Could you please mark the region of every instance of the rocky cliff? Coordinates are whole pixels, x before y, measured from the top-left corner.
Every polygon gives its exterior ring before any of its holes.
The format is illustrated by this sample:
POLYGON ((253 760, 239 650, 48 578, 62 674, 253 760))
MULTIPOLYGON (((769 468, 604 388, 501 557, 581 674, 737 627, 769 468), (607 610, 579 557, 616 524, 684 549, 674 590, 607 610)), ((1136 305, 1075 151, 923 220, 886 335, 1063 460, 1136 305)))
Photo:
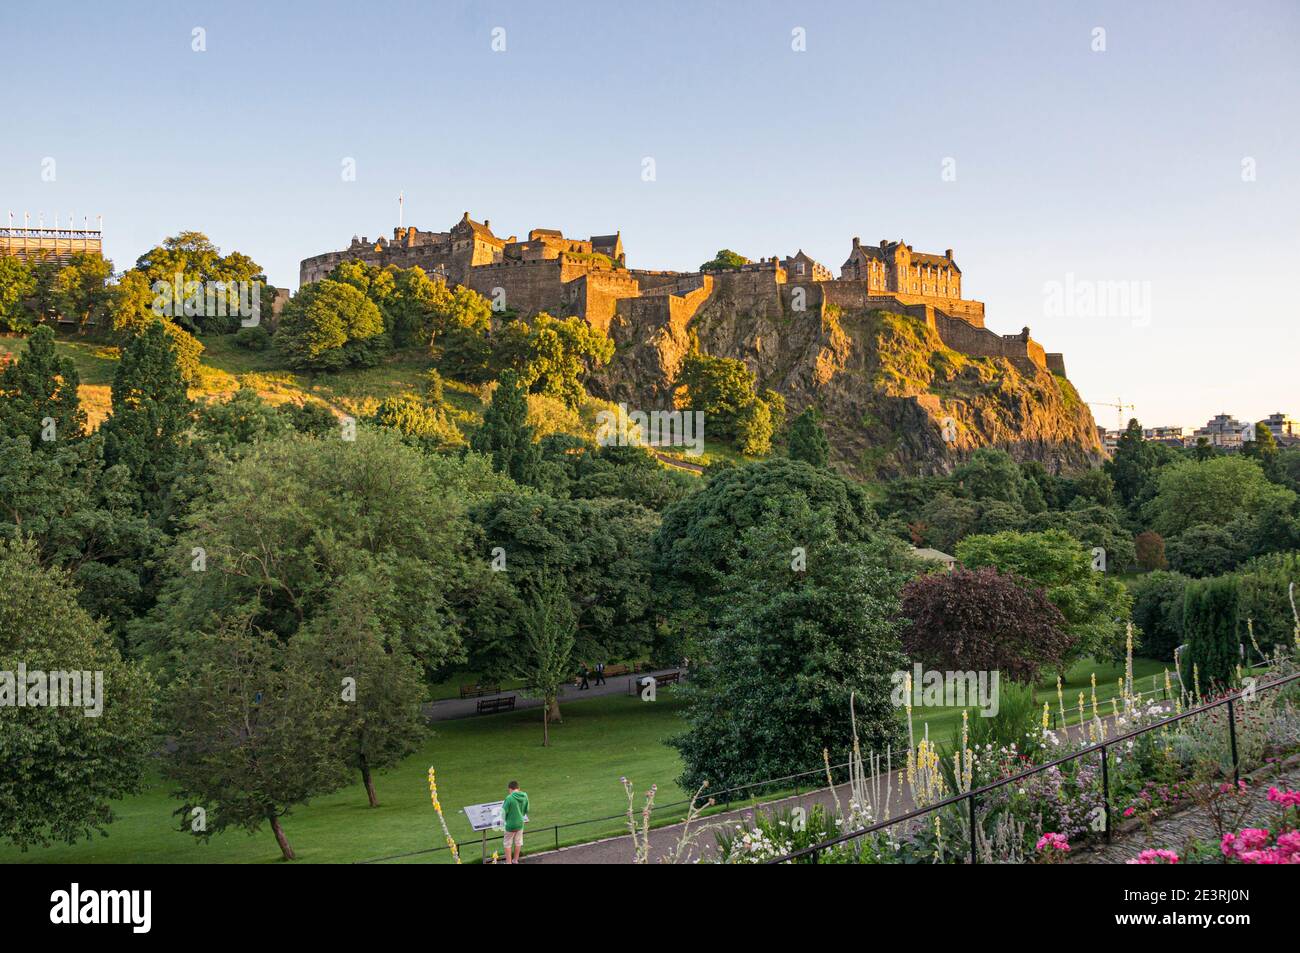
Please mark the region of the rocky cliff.
POLYGON ((1018 459, 1039 461, 1052 473, 1096 465, 1103 453, 1091 414, 1068 380, 1039 367, 1016 366, 1005 358, 972 357, 945 346, 935 330, 918 317, 801 300, 796 289, 774 285, 760 275, 739 274, 716 281, 706 277, 701 288, 620 301, 608 327, 617 349, 613 362, 588 384, 592 393, 645 410, 672 406, 673 382, 683 358, 695 341, 705 353, 743 360, 758 375, 758 385, 784 394, 791 417, 810 405, 821 409, 837 467, 861 477, 947 473, 976 447, 997 445, 1018 459))

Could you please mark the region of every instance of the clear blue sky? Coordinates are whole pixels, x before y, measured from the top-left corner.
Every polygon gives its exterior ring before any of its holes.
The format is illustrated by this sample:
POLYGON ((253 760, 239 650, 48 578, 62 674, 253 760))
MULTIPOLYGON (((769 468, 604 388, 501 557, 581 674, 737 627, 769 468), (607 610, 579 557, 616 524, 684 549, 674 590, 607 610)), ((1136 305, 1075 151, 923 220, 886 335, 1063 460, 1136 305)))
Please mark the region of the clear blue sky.
MULTIPOLYGON (((167 234, 194 228, 264 264, 273 283, 296 287, 299 258, 344 246, 353 235, 392 234, 398 190, 406 192, 406 223, 443 230, 467 210, 503 235, 552 226, 579 237, 621 229, 632 266, 692 269, 723 245, 754 257, 803 249, 838 271, 852 239, 902 238, 922 251, 955 250, 967 296, 986 301, 989 327, 1011 333, 1027 324, 1048 350, 1061 350, 1085 400, 1134 402, 1144 423, 1200 424, 1218 410, 1252 420, 1279 409, 1299 416, 1300 210, 1300 4, 1183 2, 635 3, 474 3, 7 3, 0 12, 0 40, 11 68, 4 88, 0 170, 5 210, 105 215, 108 252, 120 270, 167 234), (1044 285, 1073 273, 1075 282, 1150 281, 1150 318, 1047 314, 1044 285), (356 159, 357 181, 341 181, 343 158, 356 159), (491 51, 493 27, 505 28, 506 52, 491 51), (655 158, 657 181, 641 181, 644 156, 655 158), (206 53, 191 50, 193 28, 206 29, 206 53), (807 52, 791 50, 793 28, 805 28, 807 52), (43 158, 56 159, 56 181, 41 181, 43 158), (1255 160, 1256 181, 1242 181, 1243 158, 1255 160), (1105 52, 1093 52, 1093 28, 1105 29, 1105 52), (955 159, 956 181, 942 179, 945 158, 955 159)), ((1098 421, 1114 426, 1114 410, 1094 407, 1098 421)))

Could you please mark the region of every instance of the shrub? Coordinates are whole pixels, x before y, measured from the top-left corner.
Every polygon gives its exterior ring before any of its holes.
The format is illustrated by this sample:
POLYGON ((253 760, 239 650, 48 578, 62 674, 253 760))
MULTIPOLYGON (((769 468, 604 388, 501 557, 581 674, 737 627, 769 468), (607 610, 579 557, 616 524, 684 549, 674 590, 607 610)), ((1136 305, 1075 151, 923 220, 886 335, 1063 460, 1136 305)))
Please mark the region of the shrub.
POLYGON ((1182 661, 1182 673, 1184 685, 1193 685, 1193 666, 1197 669, 1201 690, 1226 687, 1231 684, 1239 660, 1238 607, 1237 581, 1231 576, 1189 581, 1186 590, 1184 608, 1184 626, 1188 647, 1182 661))
POLYGON ((265 351, 270 347, 271 337, 267 329, 259 324, 255 326, 241 328, 235 335, 233 340, 236 346, 251 351, 265 351))
POLYGON ((1140 578, 1132 584, 1131 589, 1134 598, 1132 620, 1142 631, 1141 646, 1143 656, 1171 662, 1175 648, 1183 642, 1183 611, 1187 578, 1179 573, 1157 570, 1140 578))

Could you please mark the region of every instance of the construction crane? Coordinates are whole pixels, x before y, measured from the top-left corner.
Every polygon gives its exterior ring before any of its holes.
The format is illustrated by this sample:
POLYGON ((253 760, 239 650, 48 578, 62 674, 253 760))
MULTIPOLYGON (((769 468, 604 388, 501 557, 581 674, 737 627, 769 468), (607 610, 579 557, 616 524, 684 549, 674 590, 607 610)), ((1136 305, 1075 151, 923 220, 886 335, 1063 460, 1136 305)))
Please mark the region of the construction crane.
POLYGON ((1088 402, 1090 406, 1105 406, 1115 408, 1117 415, 1117 431, 1123 431, 1125 428, 1123 417, 1125 410, 1136 410, 1135 405, 1129 404, 1125 404, 1121 398, 1117 398, 1115 402, 1088 402))

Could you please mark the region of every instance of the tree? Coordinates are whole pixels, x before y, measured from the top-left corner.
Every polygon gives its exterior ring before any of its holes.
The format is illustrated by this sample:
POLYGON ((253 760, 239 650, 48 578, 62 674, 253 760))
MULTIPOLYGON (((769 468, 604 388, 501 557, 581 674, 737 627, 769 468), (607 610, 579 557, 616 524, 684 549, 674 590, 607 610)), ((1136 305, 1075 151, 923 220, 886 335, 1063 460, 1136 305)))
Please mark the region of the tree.
POLYGON ((84 330, 87 326, 101 321, 107 313, 111 298, 107 283, 113 272, 112 263, 100 255, 86 253, 72 256, 59 270, 54 277, 51 287, 53 304, 59 315, 76 323, 78 330, 84 330))
POLYGON ((399 633, 385 626, 384 619, 395 617, 391 609, 376 611, 383 601, 393 599, 393 588, 383 579, 353 576, 349 576, 334 592, 330 608, 316 615, 295 638, 295 648, 319 668, 321 682, 335 687, 335 702, 341 727, 340 750, 349 767, 359 772, 371 807, 379 807, 373 772, 394 765, 413 752, 429 731, 421 708, 426 694, 420 665, 403 644, 399 633))
POLYGON ((188 398, 175 347, 162 324, 156 321, 134 337, 124 350, 112 384, 112 412, 101 428, 105 438, 105 461, 109 466, 123 464, 146 497, 158 494, 174 473, 181 455, 181 439, 188 426, 192 407, 188 398))
POLYGON ((430 673, 463 658, 462 619, 451 603, 469 599, 489 574, 487 564, 473 556, 473 537, 466 511, 479 495, 502 491, 509 483, 493 476, 480 458, 434 458, 404 444, 399 436, 383 429, 359 428, 354 441, 311 438, 295 434, 255 444, 221 471, 195 500, 164 563, 166 574, 155 611, 132 631, 139 645, 167 671, 218 621, 247 618, 249 625, 286 641, 348 609, 338 595, 364 580, 392 587, 392 597, 369 599, 373 626, 393 635, 430 673))
POLYGON ((557 398, 570 408, 577 408, 587 396, 582 381, 590 369, 608 364, 614 353, 614 344, 606 333, 579 317, 555 318, 541 311, 529 322, 517 320, 507 325, 500 334, 498 362, 515 370, 522 385, 530 392, 557 398))
POLYGON ((513 370, 507 370, 502 373, 490 404, 483 416, 483 425, 471 438, 470 445, 473 450, 491 457, 494 469, 508 476, 519 484, 536 485, 539 477, 540 451, 534 442, 532 429, 527 423, 526 390, 513 370))
POLYGON ((948 573, 931 573, 912 580, 903 588, 901 613, 910 622, 901 639, 908 656, 933 668, 951 671, 1001 671, 1013 680, 1033 683, 1044 666, 1060 671, 1073 641, 1066 631, 1066 620, 1057 607, 1050 602, 1040 588, 989 566, 974 570, 958 568, 948 573))
POLYGON ((378 361, 382 350, 384 326, 380 309, 360 291, 351 285, 326 279, 306 286, 285 306, 273 341, 291 368, 333 371, 349 366, 371 366, 378 361))
POLYGON ((844 755, 852 742, 849 701, 853 700, 859 734, 868 748, 881 752, 901 741, 899 716, 890 699, 892 673, 905 669, 899 641, 901 626, 898 597, 903 576, 887 568, 872 549, 837 540, 833 520, 798 497, 769 503, 767 518, 739 532, 733 560, 718 582, 719 623, 701 634, 691 657, 690 679, 682 688, 687 730, 669 742, 681 752, 685 771, 679 782, 686 790, 695 790, 705 781, 724 788, 805 771, 821 763, 823 749, 844 755), (803 549, 806 559, 791 558, 795 546, 803 549))
POLYGON ((1160 462, 1153 444, 1144 439, 1141 424, 1135 419, 1131 419, 1119 440, 1114 455, 1103 466, 1112 479, 1116 493, 1129 516, 1136 518, 1155 493, 1155 479, 1160 462))
POLYGON ((1123 584, 1093 569, 1092 555, 1080 543, 1062 531, 1052 530, 1041 533, 1004 532, 992 535, 969 536, 957 544, 957 559, 968 568, 991 566, 1024 579, 1044 590, 1048 598, 1064 615, 1072 642, 1069 660, 1089 656, 1101 659, 1114 658, 1122 653, 1131 597, 1123 584))
POLYGON ((765 455, 771 451, 771 442, 774 430, 772 418, 769 406, 763 399, 755 398, 741 410, 735 422, 737 449, 746 456, 752 457, 765 455))
POLYGON ((706 425, 719 436, 731 437, 736 435, 738 422, 743 411, 755 401, 755 374, 740 360, 710 356, 694 350, 686 356, 681 365, 675 386, 679 393, 679 406, 702 412, 706 415, 706 425))
POLYGON ((830 447, 829 442, 822 427, 819 413, 812 407, 808 407, 791 423, 788 441, 787 455, 793 460, 799 460, 816 467, 824 467, 828 465, 830 447))
POLYGON ((976 450, 969 459, 954 470, 954 479, 969 497, 978 501, 999 501, 1016 504, 1021 503, 1023 478, 1019 467, 1006 451, 989 447, 983 447, 976 450))
POLYGON ((1146 507, 1153 528, 1168 540, 1199 524, 1223 527, 1239 516, 1253 516, 1276 502, 1288 509, 1295 504, 1295 492, 1270 482, 1257 461, 1242 456, 1224 456, 1201 462, 1185 461, 1163 469, 1159 476, 1156 496, 1146 507))
POLYGON ((1147 572, 1166 569, 1168 565, 1165 552, 1165 545, 1163 537, 1153 531, 1148 530, 1137 535, 1134 542, 1136 559, 1140 568, 1147 572))
POLYGON ((35 326, 38 315, 33 313, 26 302, 36 293, 37 281, 32 269, 21 257, 0 255, 0 331, 11 333, 27 333, 35 326))
POLYGON ((690 609, 717 591, 719 580, 729 572, 738 553, 738 541, 744 531, 768 519, 773 505, 778 513, 793 498, 805 498, 813 510, 828 517, 839 539, 847 544, 871 541, 878 520, 864 486, 828 470, 784 458, 776 458, 723 470, 710 477, 704 488, 666 509, 654 545, 654 563, 665 602, 679 609, 690 609))
POLYGON ((54 332, 49 326, 39 326, 28 338, 26 351, 0 373, 0 437, 27 437, 34 449, 50 450, 58 443, 77 439, 82 436, 86 425, 86 415, 80 406, 78 392, 80 380, 74 361, 57 353, 54 332))
POLYGON ((76 603, 71 582, 61 571, 42 568, 31 542, 0 540, 0 718, 0 836, 21 850, 60 841, 70 844, 101 832, 114 819, 111 803, 142 789, 147 760, 154 747, 152 712, 153 684, 140 667, 124 662, 103 627, 76 603), (37 678, 58 673, 94 673, 94 681, 80 697, 81 707, 35 703, 37 678), (20 687, 15 681, 24 665, 28 680, 20 687), (27 704, 20 706, 15 696, 22 689, 27 704))
POLYGON ((1182 658, 1182 675, 1185 686, 1194 687, 1194 679, 1199 679, 1200 688, 1211 691, 1229 688, 1235 679, 1235 668, 1240 659, 1240 636, 1239 632, 1237 582, 1232 576, 1190 581, 1186 585, 1183 614, 1183 624, 1188 649, 1182 658))
POLYGON ((253 833, 269 822, 285 861, 296 859, 280 821, 295 806, 341 787, 347 772, 339 753, 339 727, 333 687, 318 676, 318 667, 303 653, 247 623, 233 620, 189 646, 168 696, 166 721, 174 748, 163 763, 164 776, 177 785, 176 796, 181 799, 180 826, 204 840, 233 826, 253 833))
POLYGON ((209 290, 215 292, 216 285, 229 286, 239 282, 264 282, 263 268, 246 255, 235 250, 224 256, 205 234, 197 231, 183 231, 143 254, 137 260, 135 270, 144 276, 150 289, 159 284, 171 290, 179 281, 182 291, 181 301, 173 300, 174 292, 166 291, 174 319, 190 331, 234 331, 238 325, 238 313, 208 315, 207 303, 209 290))
POLYGON ((146 598, 144 565, 163 537, 139 511, 139 495, 125 466, 105 467, 102 438, 96 434, 86 439, 58 442, 49 449, 35 450, 26 437, 0 439, 0 535, 29 538, 40 566, 65 571, 74 584, 77 601, 92 617, 108 620, 113 635, 121 637, 129 620, 139 613, 146 598))
POLYGON ((1239 563, 1248 558, 1250 543, 1237 525, 1219 526, 1207 524, 1198 524, 1187 528, 1170 542, 1166 548, 1169 565, 1178 572, 1195 577, 1213 576, 1229 572, 1239 563))
POLYGON ((569 600, 564 591, 543 577, 532 586, 534 597, 522 614, 523 646, 517 658, 516 674, 524 681, 524 691, 543 700, 543 746, 549 746, 549 728, 552 718, 558 720, 558 697, 560 689, 573 675, 572 659, 575 643, 575 625, 569 600))
POLYGON ((509 676, 509 660, 523 640, 526 608, 542 597, 534 589, 538 579, 545 578, 550 588, 568 595, 574 622, 576 657, 589 663, 641 657, 651 645, 654 625, 652 576, 647 556, 658 522, 653 514, 634 503, 613 499, 569 500, 538 494, 502 493, 472 508, 471 516, 481 531, 483 552, 504 554, 504 571, 491 573, 494 581, 502 585, 484 616, 475 620, 470 648, 473 666, 491 677, 509 676))
POLYGON ((724 270, 738 270, 743 264, 749 264, 750 260, 729 249, 720 249, 712 260, 704 263, 700 267, 699 271, 724 270))

